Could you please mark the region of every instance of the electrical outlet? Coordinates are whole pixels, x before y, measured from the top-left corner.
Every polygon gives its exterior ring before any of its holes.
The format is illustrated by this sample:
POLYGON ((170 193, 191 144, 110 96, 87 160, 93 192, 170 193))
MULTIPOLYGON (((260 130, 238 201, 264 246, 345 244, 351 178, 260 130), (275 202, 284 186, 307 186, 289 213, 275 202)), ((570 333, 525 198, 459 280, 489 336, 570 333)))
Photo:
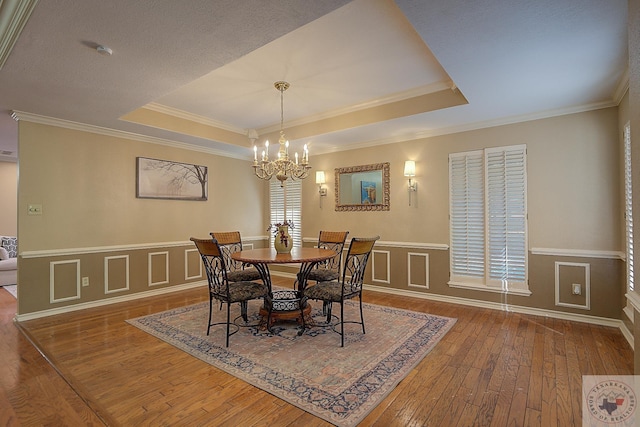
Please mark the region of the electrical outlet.
POLYGON ((85 287, 89 286, 89 278, 87 277, 82 277, 82 286, 85 287))
POLYGON ((575 283, 573 284, 572 285, 572 294, 575 295, 581 295, 581 284, 577 284, 575 283))

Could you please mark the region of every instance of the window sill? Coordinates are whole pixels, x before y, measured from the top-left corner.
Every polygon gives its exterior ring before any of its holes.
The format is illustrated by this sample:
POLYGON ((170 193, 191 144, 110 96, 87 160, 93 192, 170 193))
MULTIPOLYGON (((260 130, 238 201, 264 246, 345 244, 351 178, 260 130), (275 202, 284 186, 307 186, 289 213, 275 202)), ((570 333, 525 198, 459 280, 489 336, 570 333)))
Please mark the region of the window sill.
POLYGON ((490 287, 483 284, 476 284, 472 283, 462 282, 449 281, 448 285, 453 288, 457 288, 464 289, 481 291, 520 296, 529 296, 533 293, 528 289, 516 289, 518 288, 505 289, 494 287, 490 287))

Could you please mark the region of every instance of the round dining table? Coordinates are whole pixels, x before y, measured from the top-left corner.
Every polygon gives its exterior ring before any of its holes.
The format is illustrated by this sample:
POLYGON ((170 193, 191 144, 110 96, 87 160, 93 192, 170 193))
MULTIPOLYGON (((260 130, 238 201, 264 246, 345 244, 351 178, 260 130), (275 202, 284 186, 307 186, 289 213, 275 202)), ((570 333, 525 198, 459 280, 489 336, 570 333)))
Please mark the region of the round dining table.
POLYGON ((302 327, 299 334, 304 333, 305 323, 305 317, 309 316, 311 306, 302 299, 303 292, 307 284, 308 275, 317 264, 336 256, 336 252, 329 249, 305 247, 293 247, 290 253, 278 253, 274 248, 265 248, 239 251, 232 254, 231 258, 237 261, 255 266, 265 284, 268 288, 269 296, 265 303, 265 307, 261 308, 260 313, 265 321, 266 327, 270 330, 272 323, 278 320, 289 320, 296 319, 300 322, 302 327), (283 290, 273 291, 269 267, 273 264, 300 264, 300 269, 293 290, 283 290))

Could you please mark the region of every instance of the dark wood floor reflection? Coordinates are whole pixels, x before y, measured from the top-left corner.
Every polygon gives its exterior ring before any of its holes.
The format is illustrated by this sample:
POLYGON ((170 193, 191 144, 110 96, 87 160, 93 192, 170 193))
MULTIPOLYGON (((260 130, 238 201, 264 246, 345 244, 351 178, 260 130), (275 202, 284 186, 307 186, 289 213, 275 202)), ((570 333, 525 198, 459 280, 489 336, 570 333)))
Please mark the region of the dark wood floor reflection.
MULTIPOLYGON (((123 320, 207 300, 207 289, 197 289, 23 322, 24 335, 12 321, 17 303, 7 291, 0 289, 0 425, 13 426, 51 425, 60 426, 100 425, 140 426, 144 425, 327 426, 326 422, 207 364, 127 324, 123 320), (42 354, 28 341, 33 340, 42 354)), ((458 318, 458 322, 435 348, 360 424, 380 426, 581 426, 581 375, 624 375, 633 373, 633 352, 618 329, 594 325, 389 295, 365 291, 366 302, 458 318)), ((277 284, 289 284, 289 279, 276 279, 277 284)))

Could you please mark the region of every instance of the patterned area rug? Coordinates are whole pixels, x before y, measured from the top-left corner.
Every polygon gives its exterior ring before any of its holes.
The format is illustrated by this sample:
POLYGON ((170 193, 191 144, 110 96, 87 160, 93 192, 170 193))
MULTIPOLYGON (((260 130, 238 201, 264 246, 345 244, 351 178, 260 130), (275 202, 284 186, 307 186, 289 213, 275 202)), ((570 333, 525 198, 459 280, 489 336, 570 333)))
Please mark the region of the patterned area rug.
MULTIPOLYGON (((231 336, 229 348, 225 348, 224 326, 213 326, 210 336, 205 335, 209 302, 205 302, 127 321, 133 325, 212 365, 338 426, 354 426, 384 399, 390 392, 429 352, 455 323, 454 319, 364 303, 366 334, 362 334, 361 327, 355 324, 345 324, 345 348, 340 348, 340 336, 329 328, 312 327, 299 337, 297 324, 284 322, 273 326, 274 335, 254 327, 240 327, 239 332, 231 336)), ((345 305, 346 320, 359 318, 357 302, 345 305)), ((248 313, 255 313, 249 322, 258 323, 259 301, 251 301, 248 313)), ((320 324, 324 318, 318 309, 323 304, 313 301, 312 317, 320 324)), ((225 310, 214 304, 214 319, 219 321, 226 317, 225 310)), ((232 307, 232 319, 239 314, 239 306, 232 307)), ((333 314, 339 314, 339 306, 335 306, 333 314)))

